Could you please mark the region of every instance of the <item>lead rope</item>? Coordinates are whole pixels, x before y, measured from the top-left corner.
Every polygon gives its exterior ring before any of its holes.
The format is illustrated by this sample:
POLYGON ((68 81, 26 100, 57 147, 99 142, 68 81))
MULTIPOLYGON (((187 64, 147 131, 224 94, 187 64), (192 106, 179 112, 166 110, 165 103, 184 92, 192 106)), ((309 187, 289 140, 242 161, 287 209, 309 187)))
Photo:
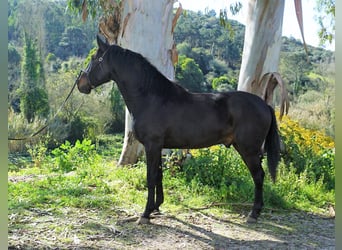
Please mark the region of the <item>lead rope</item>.
POLYGON ((44 130, 50 125, 51 121, 55 119, 64 106, 66 102, 67 102, 76 86, 79 78, 82 72, 82 70, 79 74, 68 95, 61 105, 60 107, 52 118, 44 126, 34 133, 26 137, 17 138, 9 137, 8 136, 8 140, 18 140, 16 141, 22 140, 26 140, 36 136, 42 132, 44 130))

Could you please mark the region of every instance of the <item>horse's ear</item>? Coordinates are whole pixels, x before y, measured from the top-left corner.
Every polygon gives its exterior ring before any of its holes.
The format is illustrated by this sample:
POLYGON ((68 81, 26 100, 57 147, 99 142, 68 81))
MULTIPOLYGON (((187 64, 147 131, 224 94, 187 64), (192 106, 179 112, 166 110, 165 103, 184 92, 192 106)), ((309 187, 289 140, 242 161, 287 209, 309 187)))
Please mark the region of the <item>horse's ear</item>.
POLYGON ((105 38, 102 35, 98 34, 97 35, 97 43, 100 49, 102 50, 106 50, 109 45, 105 38))

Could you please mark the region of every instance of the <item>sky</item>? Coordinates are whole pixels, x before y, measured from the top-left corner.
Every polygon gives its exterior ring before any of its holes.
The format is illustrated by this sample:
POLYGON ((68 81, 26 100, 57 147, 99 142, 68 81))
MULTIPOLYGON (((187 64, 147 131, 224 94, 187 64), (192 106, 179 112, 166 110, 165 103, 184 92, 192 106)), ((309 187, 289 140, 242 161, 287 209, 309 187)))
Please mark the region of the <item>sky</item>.
MULTIPOLYGON (((318 47, 319 45, 319 41, 318 34, 319 26, 315 18, 316 13, 314 9, 316 1, 312 0, 302 0, 303 19, 304 31, 304 35, 306 43, 313 46, 318 47)), ((283 27, 283 36, 293 37, 302 41, 300 30, 295 13, 294 2, 293 0, 285 0, 285 5, 283 27)), ((183 9, 187 9, 195 11, 204 11, 207 7, 209 10, 214 9, 218 14, 220 9, 229 8, 229 4, 236 2, 236 0, 178 0, 182 5, 183 9)), ((245 24, 245 16, 247 12, 247 4, 244 4, 244 1, 241 1, 243 6, 238 15, 234 16, 229 13, 227 17, 233 19, 245 24)), ((335 43, 334 42, 330 45, 327 43, 324 48, 335 51, 335 43)))

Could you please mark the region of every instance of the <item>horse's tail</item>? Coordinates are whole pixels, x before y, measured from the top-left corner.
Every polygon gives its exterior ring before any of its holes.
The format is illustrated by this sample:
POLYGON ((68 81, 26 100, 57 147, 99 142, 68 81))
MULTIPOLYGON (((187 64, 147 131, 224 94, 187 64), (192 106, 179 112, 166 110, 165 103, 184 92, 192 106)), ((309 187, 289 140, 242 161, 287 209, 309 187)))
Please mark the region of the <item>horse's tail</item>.
POLYGON ((272 178, 273 182, 275 182, 276 178, 277 167, 280 160, 280 140, 278 132, 277 123, 275 115, 273 108, 270 105, 269 107, 272 119, 270 128, 266 137, 265 144, 265 150, 267 153, 267 158, 269 171, 272 178))

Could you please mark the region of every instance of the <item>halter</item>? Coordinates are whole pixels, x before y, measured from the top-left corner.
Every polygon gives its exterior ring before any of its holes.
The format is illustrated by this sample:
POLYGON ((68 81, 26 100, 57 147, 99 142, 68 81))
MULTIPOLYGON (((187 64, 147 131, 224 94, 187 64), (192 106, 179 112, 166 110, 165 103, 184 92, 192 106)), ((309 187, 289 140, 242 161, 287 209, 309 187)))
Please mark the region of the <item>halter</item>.
MULTIPOLYGON (((85 75, 87 79, 87 84, 91 89, 95 89, 97 87, 93 85, 92 85, 90 80, 89 75, 92 70, 93 61, 91 60, 88 65, 86 69, 84 71, 83 69, 81 70, 77 79, 77 83, 78 82, 83 72, 85 75)), ((97 62, 96 63, 93 68, 94 69, 98 66, 100 66, 102 71, 101 63, 103 62, 103 58, 108 51, 110 47, 105 50, 105 52, 93 62, 97 62)))

